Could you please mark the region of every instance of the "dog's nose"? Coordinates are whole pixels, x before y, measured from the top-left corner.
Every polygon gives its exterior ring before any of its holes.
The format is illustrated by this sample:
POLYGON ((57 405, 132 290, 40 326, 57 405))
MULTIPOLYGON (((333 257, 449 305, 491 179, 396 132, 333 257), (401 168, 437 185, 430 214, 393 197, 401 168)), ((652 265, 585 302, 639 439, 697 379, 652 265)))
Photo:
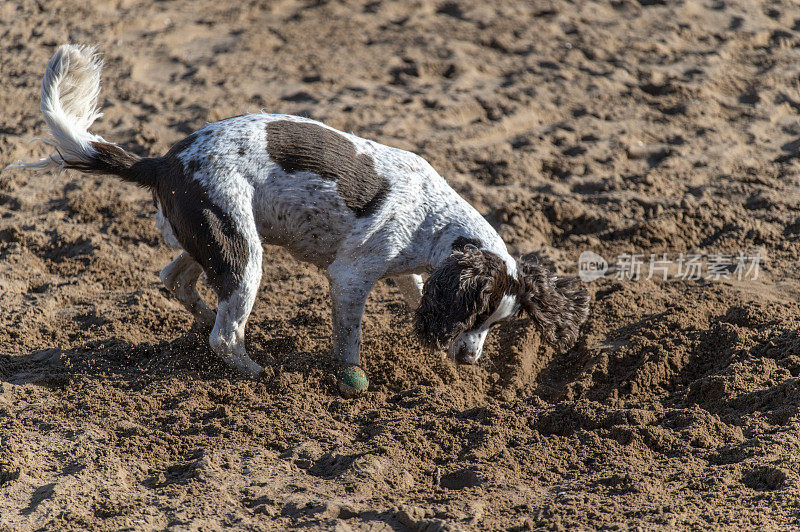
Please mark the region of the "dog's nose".
POLYGON ((478 359, 478 355, 471 353, 466 347, 461 347, 456 354, 455 358, 458 363, 465 364, 472 364, 478 359))

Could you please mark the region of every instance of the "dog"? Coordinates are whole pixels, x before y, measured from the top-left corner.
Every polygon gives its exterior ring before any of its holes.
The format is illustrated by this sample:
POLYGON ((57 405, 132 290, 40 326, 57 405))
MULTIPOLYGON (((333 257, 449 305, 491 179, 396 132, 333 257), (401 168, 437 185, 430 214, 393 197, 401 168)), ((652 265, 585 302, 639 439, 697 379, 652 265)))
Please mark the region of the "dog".
POLYGON ((62 45, 48 63, 41 90, 41 109, 52 137, 46 140, 57 152, 39 161, 14 165, 30 169, 74 169, 89 173, 113 175, 151 190, 157 210, 156 222, 167 243, 183 251, 159 275, 167 288, 207 331, 212 350, 230 367, 247 376, 257 377, 263 369, 246 354, 244 329, 255 300, 262 275, 263 243, 285 246, 296 259, 314 264, 326 272, 332 305, 333 351, 341 363, 360 366, 361 324, 367 298, 378 279, 393 277, 414 315, 414 329, 422 344, 446 352, 458 362, 473 363, 480 358, 488 329, 525 311, 549 343, 562 350, 573 345, 588 314, 589 297, 573 278, 557 278, 533 260, 514 260, 496 230, 420 156, 342 132, 305 117, 264 113, 243 115, 208 124, 179 142, 161 157, 140 157, 88 131, 99 115, 98 100, 102 62, 92 46, 62 45), (203 272, 219 299, 217 312, 210 309, 197 292, 196 283, 203 272))

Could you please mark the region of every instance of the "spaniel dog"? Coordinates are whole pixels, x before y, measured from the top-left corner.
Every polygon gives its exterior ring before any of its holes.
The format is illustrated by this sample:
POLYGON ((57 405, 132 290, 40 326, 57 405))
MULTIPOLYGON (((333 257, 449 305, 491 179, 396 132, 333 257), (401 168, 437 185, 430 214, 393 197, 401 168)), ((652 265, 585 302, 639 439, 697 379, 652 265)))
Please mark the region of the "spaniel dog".
POLYGON ((414 313, 414 329, 423 344, 446 352, 459 362, 474 363, 481 355, 488 329, 524 310, 550 343, 561 349, 572 346, 588 313, 588 297, 574 279, 560 279, 532 261, 514 260, 496 231, 420 156, 336 130, 308 118, 263 113, 243 115, 208 124, 174 145, 163 157, 141 158, 87 130, 100 114, 97 106, 102 62, 89 46, 62 45, 48 63, 41 90, 41 109, 53 138, 45 141, 57 151, 41 161, 16 165, 34 169, 76 169, 84 172, 115 175, 152 191, 157 210, 157 223, 167 243, 183 251, 160 274, 167 288, 210 334, 210 348, 231 367, 248 376, 257 377, 263 369, 246 354, 244 329, 255 300, 262 273, 263 243, 285 246, 295 258, 315 264, 326 272, 330 285, 333 325, 333 351, 343 364, 360 365, 361 325, 366 299, 378 279, 393 277, 414 313), (195 285, 203 272, 219 298, 216 313, 200 298, 195 285))

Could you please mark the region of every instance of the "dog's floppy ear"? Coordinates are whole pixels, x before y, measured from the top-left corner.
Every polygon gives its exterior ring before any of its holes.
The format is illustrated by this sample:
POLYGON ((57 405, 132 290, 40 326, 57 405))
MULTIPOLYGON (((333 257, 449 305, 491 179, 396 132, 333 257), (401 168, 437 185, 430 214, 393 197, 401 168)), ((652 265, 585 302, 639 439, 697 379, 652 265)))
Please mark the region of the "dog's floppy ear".
POLYGON ((461 250, 454 251, 441 265, 434 270, 424 284, 421 302, 415 313, 414 322, 415 330, 422 343, 434 349, 445 350, 458 336, 471 328, 477 315, 488 309, 494 276, 490 272, 490 266, 482 251, 472 245, 467 245, 461 250))
POLYGON ((580 327, 588 317, 589 307, 589 297, 586 291, 579 286, 577 278, 558 278, 538 263, 534 256, 528 255, 521 258, 519 262, 519 274, 520 286, 519 299, 522 307, 541 331, 545 340, 560 350, 570 348, 577 339, 580 327))

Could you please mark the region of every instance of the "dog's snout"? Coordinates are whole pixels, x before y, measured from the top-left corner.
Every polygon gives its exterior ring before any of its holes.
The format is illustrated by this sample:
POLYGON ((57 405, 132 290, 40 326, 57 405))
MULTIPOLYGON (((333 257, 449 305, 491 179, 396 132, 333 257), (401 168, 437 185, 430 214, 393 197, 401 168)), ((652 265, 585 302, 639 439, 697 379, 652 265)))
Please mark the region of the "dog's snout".
POLYGON ((458 363, 465 364, 472 364, 476 362, 480 355, 480 353, 474 353, 470 351, 467 347, 461 346, 458 350, 456 354, 455 359, 458 363))
POLYGON ((482 356, 483 346, 487 331, 481 331, 476 333, 466 333, 453 342, 448 350, 449 357, 459 363, 466 364, 474 364, 482 356))

